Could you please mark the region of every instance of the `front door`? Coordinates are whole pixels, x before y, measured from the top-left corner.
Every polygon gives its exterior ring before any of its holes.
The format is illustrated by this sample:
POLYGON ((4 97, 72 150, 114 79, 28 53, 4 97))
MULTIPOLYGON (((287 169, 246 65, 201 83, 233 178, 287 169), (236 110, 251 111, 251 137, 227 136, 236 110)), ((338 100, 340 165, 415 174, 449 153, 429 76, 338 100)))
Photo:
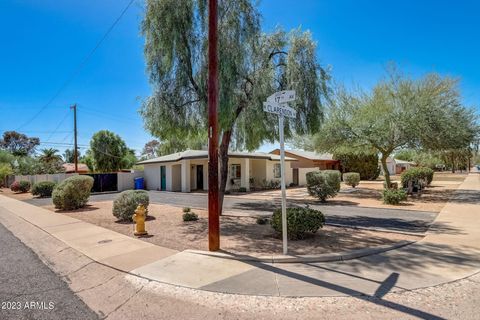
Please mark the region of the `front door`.
POLYGON ((294 168, 293 171, 293 183, 294 185, 298 185, 299 183, 299 172, 298 168, 294 168))
POLYGON ((166 167, 164 166, 160 166, 160 175, 161 179, 160 190, 165 191, 166 189, 166 167))
POLYGON ((204 189, 203 178, 203 165, 197 165, 196 168, 196 176, 197 188, 198 190, 202 190, 204 189))

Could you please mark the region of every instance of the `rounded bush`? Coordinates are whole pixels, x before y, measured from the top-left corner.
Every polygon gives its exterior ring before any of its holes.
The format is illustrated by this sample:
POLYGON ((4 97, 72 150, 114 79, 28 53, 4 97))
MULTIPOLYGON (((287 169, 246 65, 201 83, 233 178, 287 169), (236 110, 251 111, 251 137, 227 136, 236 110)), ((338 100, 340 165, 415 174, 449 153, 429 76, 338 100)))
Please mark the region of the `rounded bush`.
MULTIPOLYGON (((287 235, 289 240, 295 240, 304 239, 308 233, 316 233, 320 227, 321 229, 325 222, 325 218, 322 212, 308 208, 286 208, 287 220, 287 235)), ((274 230, 281 235, 282 233, 282 214, 281 209, 276 209, 273 214, 270 223, 274 230)))
POLYGON ((322 172, 327 175, 328 179, 330 184, 334 186, 334 187, 337 192, 340 191, 341 185, 341 172, 338 170, 323 170, 322 172))
POLYGON ((337 194, 340 189, 340 172, 336 170, 327 170, 323 171, 316 171, 307 173, 306 177, 307 179, 307 189, 310 195, 315 196, 323 202, 325 202, 328 197, 333 197, 337 194))
POLYGON ((434 171, 430 168, 424 167, 415 167, 405 170, 401 175, 401 182, 404 188, 409 188, 409 186, 417 186, 421 188, 429 185, 433 180, 434 171))
POLYGON ((56 208, 66 210, 71 210, 80 208, 85 206, 88 201, 92 187, 93 187, 94 180, 91 176, 79 175, 77 176, 73 176, 66 179, 59 183, 54 189, 52 193, 52 199, 54 204, 56 208))
POLYGON ((21 193, 25 193, 29 191, 31 187, 31 183, 29 181, 25 180, 20 180, 22 181, 14 181, 11 185, 10 187, 11 191, 21 193))
POLYGON ((54 187, 56 186, 56 182, 50 181, 43 181, 34 184, 31 190, 32 195, 42 197, 50 197, 52 194, 54 187))
POLYGON ((430 185, 433 180, 434 172, 434 170, 430 168, 426 167, 419 167, 418 170, 420 177, 425 180, 427 185, 430 185))
POLYGON ((121 220, 126 221, 132 221, 132 217, 135 212, 136 208, 142 203, 148 213, 149 195, 147 191, 143 190, 127 190, 120 193, 118 197, 114 200, 113 204, 113 208, 112 212, 114 216, 121 220))
POLYGON ((403 190, 388 189, 384 189, 383 192, 383 203, 393 205, 397 205, 401 202, 407 200, 407 193, 403 190))
POLYGON ((345 183, 346 184, 354 188, 359 184, 360 180, 360 174, 355 172, 348 172, 343 174, 343 180, 345 183))
POLYGON ((193 221, 197 221, 199 219, 197 214, 189 211, 190 212, 185 212, 182 216, 184 222, 193 221))

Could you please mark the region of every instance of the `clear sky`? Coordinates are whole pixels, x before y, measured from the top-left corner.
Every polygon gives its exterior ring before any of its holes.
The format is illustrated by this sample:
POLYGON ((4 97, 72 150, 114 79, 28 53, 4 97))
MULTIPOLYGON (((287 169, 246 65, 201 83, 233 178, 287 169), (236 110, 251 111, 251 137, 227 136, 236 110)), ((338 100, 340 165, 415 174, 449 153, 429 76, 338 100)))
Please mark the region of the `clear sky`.
MULTIPOLYGON (((144 130, 137 112, 141 102, 150 92, 143 56, 143 40, 139 31, 139 24, 142 18, 141 0, 136 0, 90 59, 76 72, 77 68, 131 0, 61 0, 0 0, 0 134, 5 130, 17 130, 53 143, 42 147, 64 148, 59 143, 73 143, 73 118, 68 106, 78 103, 79 145, 86 146, 94 132, 101 129, 109 129, 119 134, 131 148, 140 150, 151 137, 144 130), (73 72, 74 77, 48 107, 44 108, 73 72)), ((478 16, 480 5, 477 1, 408 0, 398 1, 265 0, 260 3, 264 30, 269 31, 278 25, 287 30, 300 26, 311 31, 318 44, 318 56, 321 64, 331 66, 334 81, 369 88, 384 75, 384 67, 390 61, 395 61, 405 73, 416 76, 432 71, 460 78, 465 104, 478 107, 480 103, 480 20, 478 16)), ((269 151, 273 146, 265 145, 260 150, 269 151)))

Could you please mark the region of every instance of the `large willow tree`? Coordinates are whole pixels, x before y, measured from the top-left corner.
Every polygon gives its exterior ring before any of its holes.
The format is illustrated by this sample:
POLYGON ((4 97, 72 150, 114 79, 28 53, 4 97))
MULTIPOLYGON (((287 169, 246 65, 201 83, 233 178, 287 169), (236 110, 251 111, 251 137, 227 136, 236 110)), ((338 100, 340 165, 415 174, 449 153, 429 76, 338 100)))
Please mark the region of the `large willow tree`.
MULTIPOLYGON (((297 111, 297 118, 286 122, 285 134, 288 139, 293 133, 304 134, 318 131, 322 115, 322 99, 327 91, 327 72, 319 66, 316 56, 316 45, 310 33, 297 30, 287 33, 279 29, 270 34, 261 33, 260 16, 253 0, 219 0, 219 41, 219 142, 221 208, 228 175, 228 149, 255 150, 265 142, 273 142, 277 139, 278 123, 276 116, 264 112, 262 103, 271 94, 278 90, 289 89, 297 90, 297 99, 293 106, 297 111)), ((143 102, 141 111, 147 131, 161 140, 168 140, 198 143, 199 138, 207 143, 207 48, 207 20, 206 0, 147 0, 142 32, 145 38, 145 54, 148 72, 153 89, 151 96, 143 102)))

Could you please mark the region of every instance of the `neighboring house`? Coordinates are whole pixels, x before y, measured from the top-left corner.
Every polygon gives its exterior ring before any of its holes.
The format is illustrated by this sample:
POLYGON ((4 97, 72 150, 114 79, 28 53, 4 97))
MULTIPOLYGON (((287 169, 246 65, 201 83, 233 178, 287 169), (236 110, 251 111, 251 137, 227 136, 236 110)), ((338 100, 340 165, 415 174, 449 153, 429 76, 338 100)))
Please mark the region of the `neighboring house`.
MULTIPOLYGON (((400 174, 404 171, 412 167, 416 166, 417 165, 413 162, 406 161, 388 157, 387 160, 387 167, 390 174, 391 175, 400 174)), ((383 169, 381 165, 381 162, 379 160, 379 164, 383 174, 383 169)))
MULTIPOLYGON (((204 150, 187 150, 182 152, 172 154, 138 162, 140 164, 144 166, 144 176, 147 190, 159 190, 189 192, 193 190, 208 190, 208 151, 204 150)), ((240 152, 229 152, 227 190, 244 188, 248 191, 252 187, 260 187, 264 184, 273 181, 280 181, 280 157, 276 155, 258 152, 254 153, 240 152)), ((286 159, 286 185, 292 184, 292 175, 291 164, 295 159, 288 157, 286 159)))
MULTIPOLYGON (((75 167, 74 163, 64 163, 62 165, 65 170, 65 173, 74 173, 75 171, 75 167)), ((87 165, 82 163, 78 163, 78 173, 88 173, 89 171, 88 167, 87 165)))
MULTIPOLYGON (((297 159, 297 161, 291 163, 292 171, 292 175, 293 183, 296 185, 302 186, 306 185, 306 173, 313 171, 320 170, 326 170, 328 169, 339 170, 340 163, 338 160, 334 160, 331 154, 325 154, 314 152, 298 150, 285 150, 285 157, 291 157, 297 159)), ((276 149, 271 152, 271 154, 280 155, 280 149, 276 149)))

